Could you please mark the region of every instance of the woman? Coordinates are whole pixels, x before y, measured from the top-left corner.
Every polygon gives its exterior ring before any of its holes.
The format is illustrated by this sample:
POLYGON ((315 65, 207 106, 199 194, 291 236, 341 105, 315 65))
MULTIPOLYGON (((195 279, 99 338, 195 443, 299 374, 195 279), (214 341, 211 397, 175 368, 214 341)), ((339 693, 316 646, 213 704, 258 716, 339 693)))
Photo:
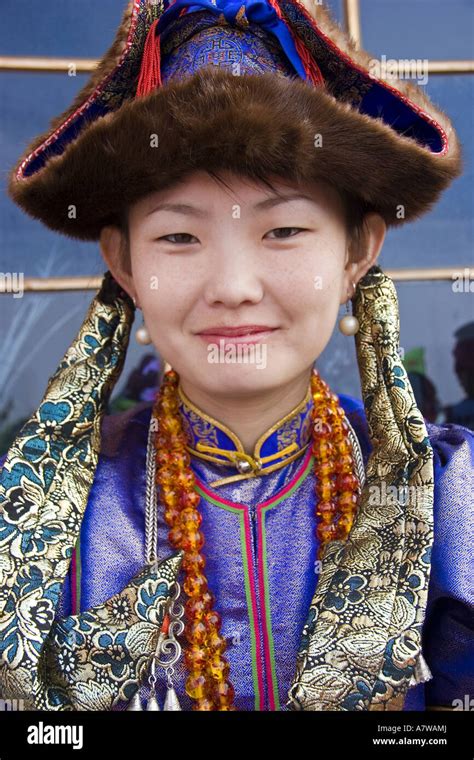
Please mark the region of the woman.
POLYGON ((98 241, 109 270, 79 333, 49 383, 41 407, 21 431, 2 465, 2 541, 1 692, 45 709, 348 710, 402 710, 444 705, 470 691, 470 594, 465 582, 469 543, 456 526, 468 523, 474 441, 465 427, 425 425, 399 357, 397 298, 391 280, 376 266, 386 229, 425 212, 460 169, 459 145, 449 120, 414 85, 371 78, 368 54, 357 52, 320 6, 309 10, 297 2, 166 4, 164 9, 138 0, 129 5, 115 43, 71 108, 32 146, 11 177, 10 194, 26 211, 62 233, 98 241), (104 420, 104 407, 123 365, 134 308, 143 309, 145 334, 170 365, 155 402, 104 420), (333 394, 313 367, 331 337, 340 304, 351 299, 355 312, 340 319, 341 331, 356 338, 363 401, 333 394))

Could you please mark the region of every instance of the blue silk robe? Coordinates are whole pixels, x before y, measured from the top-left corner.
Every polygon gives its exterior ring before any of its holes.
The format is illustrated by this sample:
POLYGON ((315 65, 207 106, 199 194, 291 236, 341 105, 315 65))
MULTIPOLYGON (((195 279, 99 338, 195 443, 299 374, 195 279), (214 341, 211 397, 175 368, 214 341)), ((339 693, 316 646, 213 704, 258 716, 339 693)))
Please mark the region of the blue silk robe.
MULTIPOLYGON (((222 634, 227 641, 227 654, 237 710, 286 710, 287 693, 295 673, 296 658, 303 627, 318 578, 314 460, 311 450, 311 397, 309 393, 302 403, 263 434, 254 453, 255 457, 277 455, 259 476, 226 483, 238 473, 233 465, 208 461, 193 453, 191 459, 201 500, 207 578, 222 620, 222 634), (277 453, 296 440, 297 451, 280 457, 277 453)), ((474 606, 472 553, 474 434, 463 426, 426 424, 434 454, 435 482, 434 517, 435 532, 427 611, 423 631, 423 653, 434 678, 408 689, 403 710, 423 710, 431 706, 453 707, 453 701, 474 693, 473 612, 474 606)), ((80 532, 80 550, 75 555, 81 571, 74 578, 77 594, 72 594, 72 571, 66 577, 57 614, 59 618, 100 604, 122 589, 145 564, 144 532, 147 436, 153 404, 146 403, 120 414, 103 419, 101 454, 80 532)), ((236 435, 196 407, 182 394, 179 410, 194 451, 199 441, 223 449, 236 451, 236 435)), ((366 462, 371 449, 362 401, 340 394, 340 401, 357 435, 366 462)), ((182 656, 175 668, 173 680, 183 710, 190 710, 192 702, 183 689, 186 675, 182 656)), ((159 503, 158 555, 161 560, 176 552, 167 541, 168 528, 159 503)), ((166 691, 165 674, 159 669, 156 694, 162 707, 166 691)), ((145 685, 140 690, 144 700, 149 694, 145 685)), ((182 586, 183 570, 178 577, 182 586)))

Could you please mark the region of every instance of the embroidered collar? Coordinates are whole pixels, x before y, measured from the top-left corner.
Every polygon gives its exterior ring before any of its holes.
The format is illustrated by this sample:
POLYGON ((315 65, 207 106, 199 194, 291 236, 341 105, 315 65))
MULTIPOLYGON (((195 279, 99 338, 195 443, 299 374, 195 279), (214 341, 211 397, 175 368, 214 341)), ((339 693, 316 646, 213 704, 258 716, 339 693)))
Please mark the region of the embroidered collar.
POLYGON ((179 384, 178 389, 180 414, 189 443, 187 449, 193 456, 227 467, 234 467, 239 474, 217 481, 218 484, 242 480, 267 474, 288 464, 301 455, 307 448, 311 440, 311 413, 313 402, 309 385, 304 400, 262 434, 256 443, 253 455, 248 455, 237 435, 225 425, 199 409, 186 395, 179 384))

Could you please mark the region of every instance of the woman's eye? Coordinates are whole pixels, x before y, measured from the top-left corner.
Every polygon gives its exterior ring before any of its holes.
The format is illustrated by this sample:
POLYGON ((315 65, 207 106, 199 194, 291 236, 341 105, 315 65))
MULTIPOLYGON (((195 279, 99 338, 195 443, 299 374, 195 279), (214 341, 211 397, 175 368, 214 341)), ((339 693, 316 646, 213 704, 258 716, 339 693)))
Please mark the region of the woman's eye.
MULTIPOLYGON (((284 227, 280 228, 276 228, 270 231, 273 232, 282 232, 284 233, 290 231, 296 231, 296 234, 301 231, 305 231, 304 228, 290 227, 284 227)), ((277 235, 277 239, 284 239, 288 237, 293 237, 296 235, 277 235)))
MULTIPOLYGON (((168 240, 171 238, 192 238, 197 239, 195 237, 188 233, 175 233, 168 235, 158 238, 158 240, 168 240)), ((180 239, 182 240, 170 240, 169 242, 175 243, 177 244, 189 242, 188 240, 184 240, 180 239)))

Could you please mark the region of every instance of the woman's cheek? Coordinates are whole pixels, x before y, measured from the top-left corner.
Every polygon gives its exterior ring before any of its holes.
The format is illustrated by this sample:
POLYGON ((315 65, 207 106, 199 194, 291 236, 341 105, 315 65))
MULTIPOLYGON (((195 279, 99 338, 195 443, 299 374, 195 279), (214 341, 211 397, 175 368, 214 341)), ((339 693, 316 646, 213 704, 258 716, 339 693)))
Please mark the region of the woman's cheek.
POLYGON ((165 260, 156 255, 152 255, 150 251, 141 251, 133 271, 133 278, 141 304, 145 312, 162 311, 174 303, 179 296, 179 289, 183 288, 178 276, 165 260))

